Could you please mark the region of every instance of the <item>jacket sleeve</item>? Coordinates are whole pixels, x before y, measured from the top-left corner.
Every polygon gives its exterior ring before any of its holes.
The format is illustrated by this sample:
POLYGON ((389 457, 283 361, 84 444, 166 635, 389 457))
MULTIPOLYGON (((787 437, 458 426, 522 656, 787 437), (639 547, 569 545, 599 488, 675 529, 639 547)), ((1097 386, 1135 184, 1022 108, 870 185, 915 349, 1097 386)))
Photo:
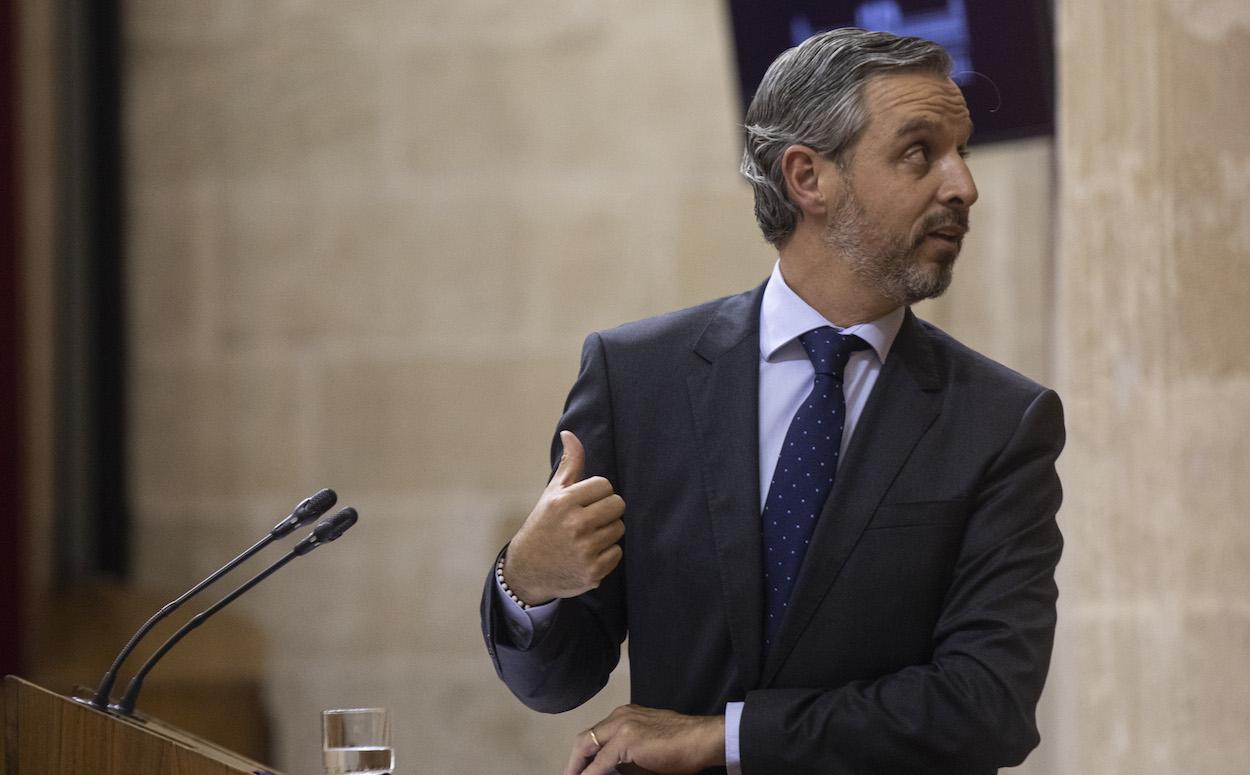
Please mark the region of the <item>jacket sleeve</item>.
POLYGON ((1057 590, 1053 575, 1063 544, 1055 519, 1062 493, 1054 465, 1065 441, 1061 405, 1055 393, 1046 390, 1034 398, 999 455, 987 469, 971 507, 954 572, 934 634, 932 660, 871 681, 858 681, 833 689, 766 689, 747 693, 740 728, 743 775, 774 773, 931 773, 978 773, 1020 763, 1039 741, 1034 715, 1049 665, 1055 625, 1057 590))
MULTIPOLYGON (((595 695, 605 684, 619 660, 621 642, 625 639, 624 562, 608 575, 598 588, 577 597, 561 600, 548 629, 524 650, 511 643, 494 590, 494 566, 492 562, 481 600, 481 622, 487 650, 501 679, 524 704, 540 712, 557 713, 577 707, 595 695)), ((600 475, 617 485, 611 416, 610 389, 602 340, 594 333, 584 342, 579 375, 571 390, 552 445, 551 457, 553 473, 562 454, 558 430, 569 430, 576 434, 586 449, 586 477, 600 475)))

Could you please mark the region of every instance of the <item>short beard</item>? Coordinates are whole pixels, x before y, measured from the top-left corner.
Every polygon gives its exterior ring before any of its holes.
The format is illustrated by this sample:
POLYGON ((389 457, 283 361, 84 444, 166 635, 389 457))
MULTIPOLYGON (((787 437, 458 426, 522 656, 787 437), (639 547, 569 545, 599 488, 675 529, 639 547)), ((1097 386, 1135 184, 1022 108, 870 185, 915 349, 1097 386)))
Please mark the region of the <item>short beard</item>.
POLYGON ((966 226, 966 216, 936 213, 924 219, 910 239, 892 236, 881 247, 865 244, 869 229, 864 209, 852 191, 849 179, 844 179, 843 194, 824 233, 824 242, 842 256, 854 275, 885 298, 901 306, 940 296, 951 284, 956 253, 947 260, 923 263, 917 260, 918 251, 930 231, 955 222, 966 226))

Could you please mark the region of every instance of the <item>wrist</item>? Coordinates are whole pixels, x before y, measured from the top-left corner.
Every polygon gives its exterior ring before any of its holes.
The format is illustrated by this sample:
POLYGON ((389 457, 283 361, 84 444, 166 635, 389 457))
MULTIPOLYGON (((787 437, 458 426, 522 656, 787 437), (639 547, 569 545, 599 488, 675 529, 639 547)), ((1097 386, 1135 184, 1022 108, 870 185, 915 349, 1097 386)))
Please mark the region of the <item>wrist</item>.
POLYGON ((700 747, 703 752, 703 761, 707 767, 726 765, 725 739, 726 735, 726 719, 724 715, 703 717, 702 722, 701 743, 700 747))
POLYGON ((506 594, 523 609, 527 610, 532 607, 550 602, 555 596, 544 595, 542 591, 531 586, 525 581, 523 573, 515 573, 516 563, 509 563, 509 548, 505 550, 496 563, 496 577, 497 581, 506 594))

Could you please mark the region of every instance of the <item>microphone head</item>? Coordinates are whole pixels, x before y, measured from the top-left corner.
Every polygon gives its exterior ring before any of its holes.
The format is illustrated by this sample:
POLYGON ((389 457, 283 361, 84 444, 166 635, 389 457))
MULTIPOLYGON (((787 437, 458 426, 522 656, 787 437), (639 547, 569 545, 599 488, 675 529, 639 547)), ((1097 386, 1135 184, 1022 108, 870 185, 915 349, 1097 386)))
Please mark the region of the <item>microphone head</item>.
POLYGON ((323 488, 313 495, 306 499, 297 506, 294 513, 300 515, 301 519, 300 524, 305 524, 319 517, 333 507, 337 501, 337 495, 333 489, 323 488))
POLYGON ((336 514, 319 522, 310 533, 293 547, 292 552, 297 556, 301 556, 326 543, 332 542, 338 538, 358 520, 358 514, 354 508, 347 507, 336 514))
POLYGON ((289 516, 273 528, 271 535, 275 538, 280 538, 316 519, 333 507, 337 500, 337 495, 332 489, 324 488, 300 502, 293 510, 289 516))
POLYGON ((314 534, 318 543, 328 543, 337 539, 358 520, 358 513, 353 507, 346 507, 332 517, 321 522, 314 529, 314 534))

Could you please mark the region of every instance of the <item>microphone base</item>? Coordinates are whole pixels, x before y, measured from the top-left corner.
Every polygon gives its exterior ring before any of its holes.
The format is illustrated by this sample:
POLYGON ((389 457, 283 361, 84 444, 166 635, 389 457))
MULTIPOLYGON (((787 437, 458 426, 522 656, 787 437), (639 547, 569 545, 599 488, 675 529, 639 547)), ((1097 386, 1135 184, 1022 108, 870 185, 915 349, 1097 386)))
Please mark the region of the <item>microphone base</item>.
POLYGON ((128 712, 117 703, 112 702, 103 707, 95 702, 95 691, 78 685, 68 699, 78 704, 87 706, 110 715, 123 717, 139 721, 144 721, 132 712, 128 712))

